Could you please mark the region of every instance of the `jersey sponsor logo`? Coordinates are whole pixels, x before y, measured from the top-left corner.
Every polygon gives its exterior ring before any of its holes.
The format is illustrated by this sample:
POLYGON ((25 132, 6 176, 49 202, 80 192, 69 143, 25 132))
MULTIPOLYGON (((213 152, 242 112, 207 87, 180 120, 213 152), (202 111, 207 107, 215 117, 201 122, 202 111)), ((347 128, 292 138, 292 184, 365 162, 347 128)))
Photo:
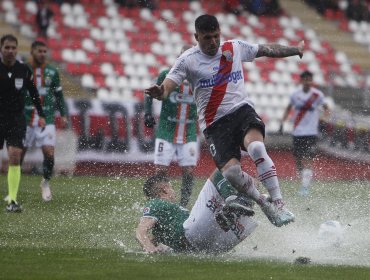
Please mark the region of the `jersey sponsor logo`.
POLYGON ((146 215, 150 213, 150 207, 145 207, 143 210, 143 214, 146 215))
POLYGON ((203 88, 207 88, 221 85, 226 82, 229 83, 233 82, 235 85, 238 81, 243 79, 241 70, 237 70, 239 71, 234 71, 226 74, 220 73, 215 74, 212 78, 208 79, 200 80, 200 87, 203 88))
POLYGON ((21 78, 15 78, 15 87, 18 91, 19 90, 23 87, 23 79, 21 78))

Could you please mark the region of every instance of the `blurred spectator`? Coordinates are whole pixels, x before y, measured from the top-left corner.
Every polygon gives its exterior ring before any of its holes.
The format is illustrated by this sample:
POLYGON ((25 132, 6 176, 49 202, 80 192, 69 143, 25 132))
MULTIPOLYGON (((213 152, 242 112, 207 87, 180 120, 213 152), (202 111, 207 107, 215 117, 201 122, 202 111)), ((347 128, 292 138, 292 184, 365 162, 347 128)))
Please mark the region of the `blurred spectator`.
POLYGON ((38 10, 36 16, 36 22, 38 30, 38 35, 44 38, 48 37, 47 36, 47 30, 49 26, 51 18, 52 18, 53 14, 52 10, 49 8, 47 0, 43 0, 45 1, 39 1, 38 4, 38 10))
POLYGON ((306 3, 314 8, 321 14, 326 14, 324 13, 328 10, 332 10, 336 11, 339 10, 338 0, 305 0, 306 3))
POLYGON ((278 0, 246 0, 244 1, 243 2, 243 6, 250 12, 254 14, 259 16, 263 15, 270 16, 276 16, 280 15, 282 11, 278 2, 278 0))
POLYGON ((157 5, 157 1, 155 0, 115 0, 116 3, 123 7, 131 8, 135 7, 148 8, 152 10, 156 9, 157 5))
POLYGON ((264 0, 265 10, 263 14, 265 15, 272 16, 277 16, 281 15, 282 11, 278 2, 278 0, 264 0))
POLYGON ((225 12, 232 13, 236 15, 239 15, 241 11, 241 9, 240 0, 225 0, 223 4, 223 8, 225 12))
POLYGON ((361 0, 350 0, 352 1, 348 1, 348 6, 346 10, 346 16, 350 19, 357 21, 360 21, 367 20, 367 6, 365 2, 361 0))

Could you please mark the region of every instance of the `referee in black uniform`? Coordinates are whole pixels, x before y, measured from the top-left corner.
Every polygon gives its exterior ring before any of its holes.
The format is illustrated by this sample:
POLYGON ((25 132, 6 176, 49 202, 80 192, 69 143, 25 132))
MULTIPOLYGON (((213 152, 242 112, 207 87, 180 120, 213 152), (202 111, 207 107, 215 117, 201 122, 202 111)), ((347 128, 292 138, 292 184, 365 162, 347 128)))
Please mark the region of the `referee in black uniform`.
POLYGON ((26 123, 24 113, 24 98, 28 91, 32 99, 40 117, 39 126, 44 128, 45 124, 45 117, 42 108, 38 91, 34 83, 32 71, 24 64, 16 60, 18 43, 17 38, 9 33, 1 37, 0 42, 1 51, 0 72, 0 149, 2 149, 4 144, 4 139, 7 145, 9 160, 8 175, 7 173, 8 183, 8 191, 6 212, 21 212, 21 208, 16 199, 19 187, 21 172, 20 163, 23 145, 26 129, 26 123))

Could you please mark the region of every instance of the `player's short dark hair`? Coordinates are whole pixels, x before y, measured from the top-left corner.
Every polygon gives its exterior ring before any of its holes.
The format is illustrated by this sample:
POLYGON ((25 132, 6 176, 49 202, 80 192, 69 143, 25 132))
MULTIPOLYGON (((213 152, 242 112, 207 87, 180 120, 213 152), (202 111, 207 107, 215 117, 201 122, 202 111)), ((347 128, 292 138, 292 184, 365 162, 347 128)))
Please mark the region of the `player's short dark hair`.
POLYGON ((195 28, 196 32, 213 32, 220 29, 218 20, 217 19, 215 16, 207 14, 204 14, 200 16, 195 20, 195 28))
POLYGON ((45 42, 38 40, 34 41, 31 45, 31 49, 35 49, 35 48, 40 46, 47 47, 47 44, 45 42))
POLYGON ((18 41, 16 37, 14 35, 10 34, 6 34, 2 36, 0 40, 0 47, 1 45, 1 48, 6 40, 16 42, 17 47, 18 45, 18 41))
POLYGON ((168 178, 164 173, 160 172, 148 178, 146 182, 144 183, 143 190, 144 194, 148 199, 155 198, 159 196, 160 189, 158 187, 160 183, 167 183, 169 182, 168 178))
POLYGON ((313 77, 313 73, 307 70, 303 71, 300 75, 300 77, 301 79, 306 78, 311 78, 313 77))

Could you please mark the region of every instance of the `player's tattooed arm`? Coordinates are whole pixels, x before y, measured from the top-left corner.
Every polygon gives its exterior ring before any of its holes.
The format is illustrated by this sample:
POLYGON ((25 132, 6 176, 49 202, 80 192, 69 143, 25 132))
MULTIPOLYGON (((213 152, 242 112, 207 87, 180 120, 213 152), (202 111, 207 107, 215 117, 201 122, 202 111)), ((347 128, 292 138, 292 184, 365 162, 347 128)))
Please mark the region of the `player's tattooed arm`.
POLYGON ((297 55, 301 57, 303 56, 304 46, 304 42, 302 41, 297 45, 299 46, 285 46, 278 44, 260 44, 259 47, 256 57, 260 57, 264 56, 268 57, 277 58, 293 56, 297 55))

